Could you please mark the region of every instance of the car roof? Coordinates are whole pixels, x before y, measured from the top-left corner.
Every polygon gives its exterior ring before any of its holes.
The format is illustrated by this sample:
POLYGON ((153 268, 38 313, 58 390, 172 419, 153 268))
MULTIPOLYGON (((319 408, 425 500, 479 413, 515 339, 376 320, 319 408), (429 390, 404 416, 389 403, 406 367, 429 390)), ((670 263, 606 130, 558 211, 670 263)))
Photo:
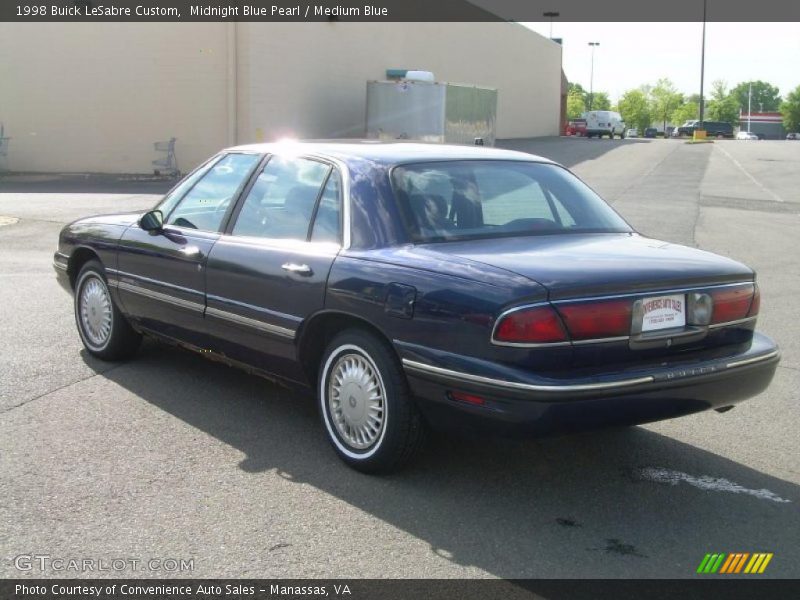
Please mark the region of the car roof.
POLYGON ((419 162, 450 160, 509 160, 554 163, 547 158, 522 152, 483 146, 457 145, 404 141, 359 140, 311 140, 303 141, 289 140, 271 143, 242 145, 229 148, 225 151, 242 151, 283 154, 289 152, 335 159, 345 162, 349 159, 362 159, 386 165, 419 162))

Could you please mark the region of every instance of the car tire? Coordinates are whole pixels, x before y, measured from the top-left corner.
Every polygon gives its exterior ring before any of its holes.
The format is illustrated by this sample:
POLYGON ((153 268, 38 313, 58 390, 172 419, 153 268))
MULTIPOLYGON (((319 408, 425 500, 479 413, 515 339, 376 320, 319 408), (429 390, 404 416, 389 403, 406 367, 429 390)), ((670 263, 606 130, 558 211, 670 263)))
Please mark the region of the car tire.
POLYGON ((74 292, 74 310, 77 328, 83 345, 90 354, 106 361, 116 361, 129 358, 135 354, 141 342, 141 335, 134 330, 120 311, 110 294, 104 268, 99 261, 91 260, 84 264, 77 277, 74 292))
POLYGON ((427 427, 413 399, 402 368, 392 349, 375 335, 360 329, 349 329, 335 336, 327 347, 323 356, 317 384, 319 407, 326 434, 338 456, 351 467, 362 472, 376 474, 395 471, 410 462, 420 451, 424 444, 427 427))
POLYGON ((623 129, 623 131, 620 135, 620 139, 624 140, 626 137, 625 131, 623 129))

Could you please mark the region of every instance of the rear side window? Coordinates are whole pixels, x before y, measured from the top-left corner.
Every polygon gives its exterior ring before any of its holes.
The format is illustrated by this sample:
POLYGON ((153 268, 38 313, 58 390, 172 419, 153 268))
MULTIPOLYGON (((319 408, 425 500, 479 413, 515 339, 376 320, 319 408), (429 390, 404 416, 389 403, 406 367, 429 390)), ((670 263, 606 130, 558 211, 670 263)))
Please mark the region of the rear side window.
POLYGON ((341 180, 337 170, 332 170, 321 196, 314 219, 314 223, 311 236, 311 242, 341 242, 341 180))
POLYGON ((542 163, 507 161, 454 161, 400 166, 392 171, 392 182, 399 207, 412 240, 420 242, 492 237, 580 232, 630 232, 630 227, 606 203, 577 178, 561 167, 542 163))
POLYGON ((232 232, 235 235, 280 239, 307 240, 318 197, 331 169, 329 165, 309 159, 273 156, 269 161, 257 178, 243 203, 232 232))

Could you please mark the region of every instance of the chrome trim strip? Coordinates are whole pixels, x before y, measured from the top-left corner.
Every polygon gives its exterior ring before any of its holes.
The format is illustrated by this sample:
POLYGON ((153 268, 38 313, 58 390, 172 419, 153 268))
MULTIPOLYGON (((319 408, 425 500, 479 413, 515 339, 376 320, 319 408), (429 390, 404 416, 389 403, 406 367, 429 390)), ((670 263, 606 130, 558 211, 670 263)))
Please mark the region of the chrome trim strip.
POLYGON ((492 339, 491 344, 498 346, 522 348, 538 348, 545 347, 549 348, 566 347, 573 345, 570 341, 543 343, 526 343, 522 342, 518 343, 514 342, 508 342, 496 341, 493 337, 492 339))
POLYGON ((59 251, 56 251, 55 254, 57 256, 64 259, 66 261, 68 261, 70 257, 70 256, 66 254, 59 251))
POLYGON ((66 264, 60 263, 54 260, 53 263, 53 267, 58 270, 64 271, 66 272, 68 268, 66 264))
POLYGON ((293 340, 296 336, 297 331, 267 323, 258 320, 210 307, 206 308, 206 316, 214 317, 240 325, 293 340))
MULTIPOLYGON (((302 317, 276 311, 255 305, 211 294, 207 294, 207 299, 244 308, 269 315, 298 322, 299 323, 303 320, 302 317)), ((219 311, 223 309, 215 309, 219 311)))
POLYGON ((578 340, 572 341, 572 345, 578 346, 581 345, 588 345, 600 343, 605 343, 626 341, 630 341, 630 336, 618 336, 616 337, 601 338, 597 338, 582 340, 578 340))
POLYGON ((107 273, 114 273, 118 278, 126 277, 145 282, 188 293, 205 297, 205 293, 194 289, 181 286, 135 274, 110 268, 106 268, 107 273))
POLYGON ((513 382, 480 376, 434 366, 403 358, 402 362, 404 366, 412 370, 444 376, 467 381, 518 390, 552 392, 569 392, 611 389, 619 387, 626 387, 653 382, 655 377, 648 376, 614 382, 610 382, 587 384, 559 385, 541 385, 513 382))
POLYGON ((730 369, 739 367, 767 360, 779 356, 780 352, 778 349, 767 354, 747 359, 732 362, 727 364, 726 368, 730 369))
POLYGON ((135 294, 182 308, 196 312, 203 313, 205 306, 194 302, 175 297, 127 283, 119 280, 116 284, 118 288, 135 294))
POLYGON ((708 325, 707 327, 710 329, 714 329, 741 324, 757 320, 758 316, 753 316, 737 320, 708 325))

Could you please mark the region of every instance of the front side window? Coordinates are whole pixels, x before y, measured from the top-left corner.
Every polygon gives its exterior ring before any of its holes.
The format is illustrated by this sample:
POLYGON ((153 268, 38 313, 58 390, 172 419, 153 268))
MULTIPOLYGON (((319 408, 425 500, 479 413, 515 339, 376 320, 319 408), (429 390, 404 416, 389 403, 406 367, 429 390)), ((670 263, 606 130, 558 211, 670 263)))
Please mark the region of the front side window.
POLYGON ((161 211, 164 218, 167 218, 173 209, 187 191, 191 189, 200 178, 204 176, 214 163, 220 159, 220 157, 214 157, 198 168, 191 173, 176 185, 154 208, 161 211))
POLYGON ((326 164, 309 159, 274 156, 269 161, 257 178, 243 203, 232 232, 233 235, 269 238, 307 240, 318 196, 331 168, 326 164))
POLYGON ((256 154, 246 154, 232 153, 223 157, 206 172, 186 194, 168 217, 167 224, 205 231, 218 231, 227 210, 238 191, 247 179, 261 157, 256 154))
POLYGON ((435 163, 404 165, 393 169, 392 182, 400 210, 413 241, 420 242, 507 236, 582 232, 632 232, 626 222, 586 185, 563 168, 551 164, 516 161, 449 161, 435 163))

